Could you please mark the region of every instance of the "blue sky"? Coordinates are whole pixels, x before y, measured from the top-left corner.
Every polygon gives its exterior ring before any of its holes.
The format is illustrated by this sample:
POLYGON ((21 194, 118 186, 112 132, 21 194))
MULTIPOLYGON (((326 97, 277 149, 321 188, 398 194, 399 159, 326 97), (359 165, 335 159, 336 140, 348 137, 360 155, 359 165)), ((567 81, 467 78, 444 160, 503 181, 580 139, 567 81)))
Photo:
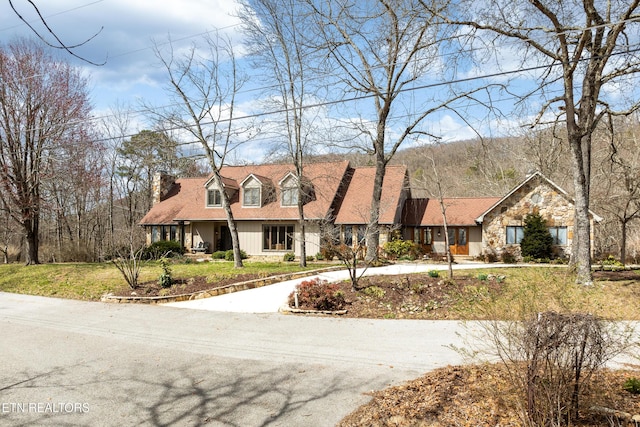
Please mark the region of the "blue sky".
MULTIPOLYGON (((203 34, 216 30, 229 36, 239 44, 241 40, 238 21, 233 15, 237 7, 234 0, 186 0, 163 2, 155 0, 56 0, 52 1, 36 1, 41 13, 63 41, 69 44, 79 43, 98 32, 94 39, 74 51, 92 62, 107 62, 102 66, 93 66, 62 53, 63 57, 84 70, 90 79, 91 94, 96 116, 107 114, 109 108, 117 104, 134 111, 140 108, 142 99, 148 104, 161 105, 167 102, 163 92, 165 74, 153 52, 153 43, 164 43, 170 35, 176 50, 185 49, 202 39, 203 34)), ((432 116, 426 123, 426 128, 433 134, 441 136, 445 141, 473 138, 475 134, 461 118, 449 110, 432 116)), ((0 40, 5 42, 16 36, 35 37, 25 24, 21 22, 11 9, 8 1, 0 1, 0 40)), ((458 77, 481 75, 516 69, 520 66, 516 50, 505 49, 497 52, 502 69, 492 68, 488 63, 481 69, 470 68, 458 77)), ((503 130, 518 126, 517 119, 507 118, 503 121, 477 123, 478 129, 486 136, 500 136, 503 130)), ((33 9, 26 0, 14 0, 14 5, 22 15, 50 40, 47 30, 39 23, 33 9)), ((470 100, 465 110, 462 102, 460 113, 473 122, 477 113, 478 121, 486 114, 470 100)), ((413 98, 430 97, 447 96, 443 86, 414 92, 413 98)), ((262 142, 245 154, 250 161, 262 161, 266 151, 262 142)), ((353 104, 341 107, 342 118, 351 114, 354 118, 367 106, 353 104)), ((136 116, 133 132, 149 127, 144 116, 136 116)), ((247 97, 244 111, 255 113, 256 100, 247 97)), ((502 93, 503 103, 508 110, 514 98, 502 93)), ((519 76, 519 85, 532 84, 531 76, 519 76)), ((330 122, 332 113, 327 109, 325 119, 330 122)), ((442 58, 443 66, 447 67, 446 58, 442 58)))

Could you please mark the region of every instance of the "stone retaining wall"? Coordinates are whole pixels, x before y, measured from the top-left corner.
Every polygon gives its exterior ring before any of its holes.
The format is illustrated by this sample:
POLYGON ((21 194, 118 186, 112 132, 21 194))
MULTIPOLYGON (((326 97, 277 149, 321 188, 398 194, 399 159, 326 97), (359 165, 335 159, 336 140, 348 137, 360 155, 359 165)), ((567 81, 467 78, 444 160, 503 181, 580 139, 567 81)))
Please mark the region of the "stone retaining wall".
POLYGON ((317 270, 304 271, 257 279, 214 288, 189 294, 150 297, 130 296, 118 296, 111 294, 106 294, 101 297, 101 301, 112 303, 135 303, 158 304, 199 299, 217 296, 244 290, 252 289, 280 282, 302 278, 330 271, 338 270, 344 268, 340 266, 336 266, 317 270))

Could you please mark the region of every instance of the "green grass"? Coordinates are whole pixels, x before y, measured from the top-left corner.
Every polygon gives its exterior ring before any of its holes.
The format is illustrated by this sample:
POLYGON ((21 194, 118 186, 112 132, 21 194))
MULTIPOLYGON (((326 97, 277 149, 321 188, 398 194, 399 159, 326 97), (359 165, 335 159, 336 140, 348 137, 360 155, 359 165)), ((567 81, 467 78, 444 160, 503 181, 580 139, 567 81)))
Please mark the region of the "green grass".
MULTIPOLYGON (((110 263, 66 263, 62 264, 46 264, 27 266, 16 264, 0 265, 0 291, 43 296, 52 296, 64 298, 84 300, 99 300, 103 294, 117 290, 127 286, 120 272, 110 263)), ((177 278, 199 276, 205 276, 209 278, 225 277, 246 273, 256 273, 264 277, 279 273, 301 271, 300 266, 294 263, 274 262, 245 262, 244 269, 234 269, 233 262, 220 261, 204 263, 171 263, 172 277, 177 278)), ((156 280, 162 271, 159 262, 147 262, 142 267, 140 281, 156 280)), ((320 268, 327 265, 315 265, 310 263, 307 269, 320 268)))

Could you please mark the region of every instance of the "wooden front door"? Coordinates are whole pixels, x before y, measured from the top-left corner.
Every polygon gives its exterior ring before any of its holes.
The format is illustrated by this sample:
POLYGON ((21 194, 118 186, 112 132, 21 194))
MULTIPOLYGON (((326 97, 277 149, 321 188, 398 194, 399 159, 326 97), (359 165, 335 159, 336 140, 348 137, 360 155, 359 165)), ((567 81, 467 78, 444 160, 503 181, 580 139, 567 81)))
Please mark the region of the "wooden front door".
POLYGON ((469 228, 467 227, 448 227, 448 233, 450 249, 452 255, 469 255, 469 246, 468 242, 469 228))

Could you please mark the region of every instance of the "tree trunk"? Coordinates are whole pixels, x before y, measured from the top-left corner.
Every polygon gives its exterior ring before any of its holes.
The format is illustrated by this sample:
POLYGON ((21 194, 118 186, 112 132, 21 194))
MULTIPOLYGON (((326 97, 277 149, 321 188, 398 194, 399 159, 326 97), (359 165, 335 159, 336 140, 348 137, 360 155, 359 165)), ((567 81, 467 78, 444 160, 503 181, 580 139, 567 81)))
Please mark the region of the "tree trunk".
POLYGON ((28 265, 32 265, 39 264, 38 251, 39 240, 38 237, 38 219, 33 219, 30 221, 26 221, 23 225, 25 232, 26 247, 27 245, 25 264, 28 265))
POLYGON ((577 275, 576 282, 585 285, 593 285, 593 280, 591 269, 590 236, 589 202, 587 179, 585 175, 584 160, 581 139, 578 135, 574 134, 569 137, 572 159, 575 197, 574 246, 575 253, 573 257, 577 275))
POLYGON ((620 252, 620 262, 624 265, 626 265, 626 236, 627 222, 625 219, 621 219, 621 231, 620 252))
POLYGON ((376 155, 376 166, 373 189, 370 216, 366 232, 366 262, 369 264, 378 260, 378 250, 380 242, 379 222, 381 199, 383 185, 386 166, 386 162, 384 160, 384 153, 376 155))
MULTIPOLYGON (((303 205, 303 201, 300 197, 300 193, 299 191, 298 211, 299 215, 300 235, 300 242, 301 248, 299 264, 302 268, 307 266, 306 257, 306 228, 304 212, 303 205)), ((294 243, 295 246, 295 240, 294 243)))

